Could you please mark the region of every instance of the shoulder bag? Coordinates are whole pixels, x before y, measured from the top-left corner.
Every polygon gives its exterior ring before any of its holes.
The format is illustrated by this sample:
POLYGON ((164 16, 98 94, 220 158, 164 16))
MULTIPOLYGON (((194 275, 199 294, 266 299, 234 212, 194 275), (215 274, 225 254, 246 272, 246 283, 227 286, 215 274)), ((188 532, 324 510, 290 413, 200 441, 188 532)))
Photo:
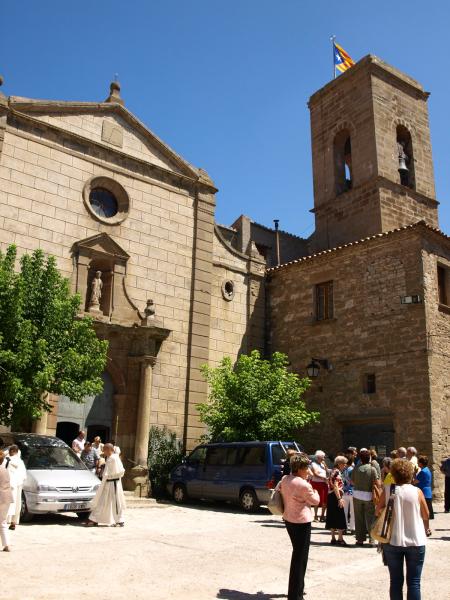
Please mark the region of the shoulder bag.
POLYGON ((390 495, 385 507, 377 518, 370 533, 371 537, 382 544, 389 543, 391 538, 394 515, 394 496, 395 484, 391 484, 390 489, 390 495))
POLYGON ((281 516, 284 512, 284 503, 281 491, 281 480, 273 491, 269 500, 268 504, 268 508, 270 512, 274 515, 281 516))

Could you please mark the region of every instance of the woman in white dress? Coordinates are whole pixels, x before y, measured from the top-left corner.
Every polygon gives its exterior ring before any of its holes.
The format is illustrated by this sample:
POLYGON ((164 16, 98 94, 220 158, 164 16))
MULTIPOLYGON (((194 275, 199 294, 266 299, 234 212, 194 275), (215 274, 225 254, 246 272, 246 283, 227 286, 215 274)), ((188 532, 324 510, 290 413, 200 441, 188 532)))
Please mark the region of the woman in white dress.
POLYGON ((5 453, 0 450, 0 538, 3 551, 8 552, 10 551, 9 544, 9 538, 7 524, 7 517, 10 506, 13 500, 13 494, 11 489, 10 476, 8 469, 4 468, 5 453))
POLYGON ((14 445, 9 447, 8 454, 10 455, 5 459, 8 463, 7 468, 10 474, 10 479, 12 491, 14 499, 10 506, 8 514, 9 529, 14 530, 19 523, 20 519, 22 495, 22 487, 27 475, 25 465, 20 456, 18 446, 14 445))
POLYGON ((102 477, 102 482, 92 502, 92 511, 88 520, 86 526, 91 527, 100 524, 111 526, 124 526, 124 519, 123 512, 125 508, 125 500, 121 480, 125 472, 123 465, 118 454, 115 454, 113 444, 105 444, 103 450, 106 459, 105 466, 102 477))

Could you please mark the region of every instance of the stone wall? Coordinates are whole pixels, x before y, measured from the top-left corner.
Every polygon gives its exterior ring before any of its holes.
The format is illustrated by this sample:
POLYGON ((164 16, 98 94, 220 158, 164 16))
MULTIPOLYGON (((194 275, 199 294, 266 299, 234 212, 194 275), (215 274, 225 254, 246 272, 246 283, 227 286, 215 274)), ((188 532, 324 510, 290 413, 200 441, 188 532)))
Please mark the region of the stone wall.
POLYGON ((299 434, 299 438, 311 452, 320 447, 334 454, 351 442, 349 431, 367 428, 367 437, 354 445, 416 445, 421 452, 431 453, 430 393, 428 379, 426 322, 424 304, 400 304, 401 295, 423 294, 420 236, 412 230, 406 230, 310 258, 270 271, 268 292, 270 300, 271 348, 288 354, 293 370, 304 377, 311 358, 328 359, 334 367, 329 372, 323 368, 307 394, 308 407, 321 413, 321 424, 299 434), (332 280, 334 287, 334 318, 324 321, 316 321, 314 305, 315 284, 332 280), (366 374, 376 375, 376 394, 365 393, 364 382, 366 374), (381 434, 369 433, 374 426, 379 426, 381 434), (394 432, 390 443, 389 431, 394 432))

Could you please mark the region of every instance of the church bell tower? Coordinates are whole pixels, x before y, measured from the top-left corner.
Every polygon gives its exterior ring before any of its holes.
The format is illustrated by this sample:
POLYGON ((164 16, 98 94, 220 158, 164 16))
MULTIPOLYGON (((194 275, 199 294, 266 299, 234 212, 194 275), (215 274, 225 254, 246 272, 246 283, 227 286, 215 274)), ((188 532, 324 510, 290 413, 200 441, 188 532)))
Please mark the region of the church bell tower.
POLYGON ((322 250, 424 220, 429 226, 438 227, 438 219, 433 170, 427 103, 429 95, 418 82, 372 55, 368 55, 359 61, 356 65, 312 95, 309 101, 311 123, 314 196, 314 209, 316 229, 311 239, 312 251, 322 250))

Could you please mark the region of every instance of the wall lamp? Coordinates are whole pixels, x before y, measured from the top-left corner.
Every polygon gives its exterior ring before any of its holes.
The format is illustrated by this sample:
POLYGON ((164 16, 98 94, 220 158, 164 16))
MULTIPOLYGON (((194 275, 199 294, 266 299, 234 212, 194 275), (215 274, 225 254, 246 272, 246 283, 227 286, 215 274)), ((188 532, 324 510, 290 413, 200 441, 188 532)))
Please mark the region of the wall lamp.
POLYGON ((317 378, 319 374, 320 368, 321 366, 328 371, 331 371, 333 367, 332 366, 328 359, 324 359, 312 358, 311 362, 306 368, 307 374, 309 378, 317 378))

